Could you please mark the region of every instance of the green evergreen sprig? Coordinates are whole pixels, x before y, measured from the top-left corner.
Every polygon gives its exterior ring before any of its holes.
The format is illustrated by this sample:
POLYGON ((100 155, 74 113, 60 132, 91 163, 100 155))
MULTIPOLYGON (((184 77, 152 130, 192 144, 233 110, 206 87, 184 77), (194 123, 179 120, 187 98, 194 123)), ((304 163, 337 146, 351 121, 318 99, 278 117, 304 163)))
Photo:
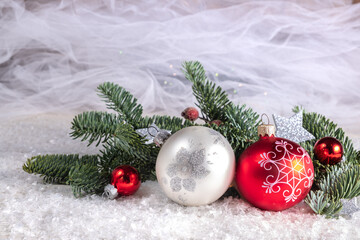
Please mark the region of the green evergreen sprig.
POLYGON ((107 142, 115 133, 118 124, 119 124, 123 121, 118 116, 112 113, 102 112, 97 112, 91 111, 93 112, 85 112, 78 115, 73 118, 72 124, 70 136, 74 138, 74 139, 81 138, 81 141, 85 141, 88 140, 88 146, 94 142, 98 142, 96 144, 97 147, 101 143, 107 142))
POLYGON ((260 123, 259 119, 259 115, 250 108, 247 108, 245 104, 241 106, 233 105, 235 104, 231 104, 227 106, 225 114, 228 120, 229 126, 228 131, 232 133, 230 138, 234 143, 233 149, 235 150, 235 154, 237 159, 244 150, 258 139, 257 131, 257 127, 260 123))
POLYGON ((257 136, 257 127, 259 123, 258 119, 259 115, 250 108, 248 108, 244 105, 239 106, 234 104, 228 99, 228 95, 221 87, 217 86, 206 77, 205 70, 199 61, 188 61, 183 63, 183 72, 188 80, 193 83, 192 89, 198 103, 196 104, 204 115, 204 119, 207 124, 214 120, 220 120, 224 123, 219 127, 214 124, 209 124, 209 126, 220 132, 228 139, 234 150, 237 158, 243 150, 247 148, 250 144, 256 140, 257 136))
POLYGON ((50 183, 64 184, 68 181, 69 177, 69 172, 74 166, 79 165, 85 164, 95 166, 98 162, 98 156, 94 155, 86 155, 81 157, 77 154, 73 154, 65 155, 53 154, 40 156, 42 155, 35 156, 27 160, 27 161, 23 166, 23 170, 29 173, 33 173, 38 174, 42 177, 45 182, 50 183))
POLYGON ((355 165, 343 163, 337 164, 339 165, 332 166, 327 169, 328 174, 321 179, 318 184, 319 188, 324 192, 327 193, 335 199, 350 199, 360 195, 360 165, 355 165))
POLYGON ((311 155, 313 158, 313 147, 316 141, 324 137, 328 137, 329 136, 334 137, 342 143, 344 151, 344 155, 348 162, 355 163, 360 163, 360 158, 357 157, 358 151, 356 151, 351 140, 345 134, 342 128, 341 128, 331 120, 320 114, 314 113, 309 113, 297 106, 292 110, 295 112, 303 111, 303 127, 311 133, 315 138, 314 140, 308 141, 304 144, 305 148, 311 155))
POLYGON ((192 122, 178 117, 163 116, 156 115, 149 117, 147 116, 141 119, 137 124, 137 128, 146 128, 149 126, 153 123, 155 123, 160 129, 164 129, 169 130, 173 133, 185 127, 196 125, 192 122))
POLYGON ((199 107, 204 115, 204 120, 208 122, 212 120, 217 120, 226 121, 225 109, 230 103, 227 93, 220 88, 222 87, 217 87, 216 84, 207 79, 204 68, 200 63, 196 61, 195 62, 190 61, 188 62, 184 62, 183 67, 183 71, 187 79, 193 83, 192 90, 193 88, 193 93, 199 103, 195 104, 199 107))
MULTIPOLYGON (((108 108, 117 113, 97 112, 85 112, 75 116, 72 122, 71 135, 74 139, 78 138, 91 144, 103 145, 98 155, 89 156, 69 155, 48 155, 31 157, 23 166, 24 171, 29 173, 40 174, 46 182, 68 184, 72 187, 73 193, 77 197, 87 194, 101 194, 105 186, 110 180, 112 170, 120 165, 131 165, 140 171, 142 181, 151 180, 156 180, 155 165, 159 148, 153 144, 147 145, 144 140, 134 130, 141 128, 146 128, 155 123, 159 128, 170 130, 174 133, 187 126, 200 125, 178 117, 162 116, 142 116, 143 109, 134 96, 123 88, 114 83, 105 82, 98 87, 99 96, 105 101, 108 108)), ((360 195, 360 152, 355 149, 352 142, 336 124, 322 115, 315 113, 309 113, 299 107, 294 107, 294 112, 303 111, 303 127, 316 137, 315 139, 300 143, 308 152, 313 160, 315 172, 315 177, 313 186, 305 201, 315 213, 331 217, 337 216, 342 208, 341 199, 350 199, 360 195), (343 145, 346 161, 334 166, 325 166, 316 159, 313 152, 313 147, 316 141, 325 136, 331 136, 337 138, 343 145)), ((220 132, 227 138, 234 150, 237 159, 246 148, 258 139, 257 132, 257 127, 260 123, 259 114, 244 105, 235 105, 229 100, 228 95, 225 91, 207 78, 205 70, 199 62, 190 62, 183 63, 183 71, 187 79, 191 82, 194 95, 197 101, 196 105, 200 108, 203 115, 204 125, 212 128, 220 132), (222 125, 211 124, 212 120, 222 120, 222 125)), ((238 196, 233 191, 229 191, 226 195, 238 196)))
POLYGON ((314 191, 311 191, 308 195, 305 201, 311 208, 314 212, 320 215, 324 215, 329 218, 334 217, 339 213, 342 208, 342 203, 339 201, 335 200, 329 196, 329 195, 322 191, 318 190, 314 191))
POLYGON ((350 199, 360 195, 360 175, 359 156, 353 145, 352 141, 346 136, 342 128, 324 116, 316 113, 309 113, 297 106, 292 110, 295 112, 303 111, 303 127, 311 133, 316 138, 301 144, 310 155, 313 161, 315 172, 315 177, 312 190, 305 201, 317 214, 325 215, 328 217, 336 217, 342 208, 341 199, 350 199), (344 151, 345 162, 332 166, 321 164, 314 154, 313 149, 317 140, 329 136, 334 137, 342 143, 344 151))
POLYGON ((159 148, 154 147, 150 153, 146 155, 147 159, 140 159, 136 158, 123 150, 116 145, 109 144, 104 146, 104 148, 101 152, 100 164, 101 168, 100 171, 111 176, 111 172, 118 166, 123 165, 130 165, 138 170, 140 174, 141 181, 152 180, 156 180, 155 166, 157 154, 158 154, 159 148))
POLYGON ((96 165, 88 164, 80 164, 71 168, 69 174, 69 178, 66 183, 70 185, 72 188, 73 193, 75 197, 79 197, 83 196, 87 194, 99 194, 103 193, 104 187, 109 183, 111 174, 101 174, 101 173, 96 165))
POLYGON ((108 82, 106 82, 98 86, 99 95, 105 101, 108 108, 113 110, 117 112, 121 118, 131 125, 136 126, 137 121, 141 118, 143 110, 142 106, 137 103, 137 99, 133 97, 131 93, 127 91, 123 88, 116 84, 108 82))

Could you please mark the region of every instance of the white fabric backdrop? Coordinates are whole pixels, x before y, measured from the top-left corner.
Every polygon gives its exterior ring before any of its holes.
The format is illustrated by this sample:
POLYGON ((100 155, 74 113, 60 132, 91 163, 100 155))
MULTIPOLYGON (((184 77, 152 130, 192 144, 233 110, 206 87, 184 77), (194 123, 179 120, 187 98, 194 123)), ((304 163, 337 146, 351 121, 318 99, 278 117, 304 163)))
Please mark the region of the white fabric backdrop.
POLYGON ((87 110, 104 110, 104 106, 94 91, 97 85, 105 81, 117 82, 132 92, 144 106, 146 114, 157 112, 178 116, 182 109, 193 104, 190 83, 184 80, 180 67, 183 60, 200 60, 206 67, 209 77, 219 83, 236 103, 245 103, 260 112, 276 113, 291 117, 291 107, 299 104, 310 110, 322 113, 333 119, 346 129, 350 135, 360 133, 360 129, 356 125, 360 115, 360 5, 343 0, 327 1, 306 0, 302 1, 186 0, 144 0, 134 1, 96 0, 31 1, 1 0, 0 8, 0 119, 9 119, 15 116, 45 112, 76 113, 87 110))

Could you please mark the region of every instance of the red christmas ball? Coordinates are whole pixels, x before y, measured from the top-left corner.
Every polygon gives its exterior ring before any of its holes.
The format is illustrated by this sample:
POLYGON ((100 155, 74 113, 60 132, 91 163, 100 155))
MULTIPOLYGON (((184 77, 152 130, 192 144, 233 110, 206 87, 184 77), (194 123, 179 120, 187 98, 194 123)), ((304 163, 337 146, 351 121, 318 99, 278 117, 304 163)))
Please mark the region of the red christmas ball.
POLYGON ((139 174, 137 170, 131 166, 126 165, 122 165, 114 169, 112 173, 111 185, 112 185, 116 188, 119 195, 126 196, 134 194, 139 188, 141 184, 139 174))
POLYGON ((314 152, 316 159, 318 159, 322 164, 329 165, 333 165, 338 163, 342 160, 343 154, 343 147, 341 143, 335 138, 331 137, 324 137, 317 141, 314 146, 314 152))
POLYGON ((282 138, 278 138, 273 135, 270 136, 260 136, 259 140, 246 149, 242 154, 239 159, 235 178, 240 195, 253 205, 261 209, 275 211, 280 211, 292 207, 304 199, 310 190, 313 182, 314 174, 314 170, 312 161, 308 154, 301 146, 294 142, 282 138))

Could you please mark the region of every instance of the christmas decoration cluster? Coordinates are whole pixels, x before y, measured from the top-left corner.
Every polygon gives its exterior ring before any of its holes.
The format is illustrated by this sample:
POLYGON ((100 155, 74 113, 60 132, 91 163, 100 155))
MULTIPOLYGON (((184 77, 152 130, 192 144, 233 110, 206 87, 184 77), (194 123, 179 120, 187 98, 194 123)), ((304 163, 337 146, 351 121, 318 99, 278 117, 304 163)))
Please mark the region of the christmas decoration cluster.
POLYGON ((45 182, 71 185, 76 198, 87 194, 103 194, 112 199, 133 194, 140 188, 140 181, 157 180, 165 195, 173 201, 186 206, 195 206, 209 204, 217 200, 222 196, 239 196, 260 209, 278 211, 292 207, 304 199, 314 212, 329 217, 336 217, 342 209, 344 199, 351 199, 360 195, 360 155, 342 129, 322 115, 307 112, 299 107, 293 109, 295 115, 289 118, 274 115, 275 126, 264 122, 256 112, 244 105, 235 105, 228 98, 227 93, 207 78, 203 66, 198 62, 185 62, 182 67, 186 77, 192 84, 193 93, 197 100, 196 107, 188 107, 181 113, 181 117, 158 116, 146 117, 142 116, 142 107, 132 95, 123 88, 113 83, 103 83, 98 88, 99 94, 105 101, 109 109, 115 110, 117 114, 105 112, 85 112, 78 115, 73 119, 71 136, 96 145, 102 144, 103 148, 98 155, 41 155, 32 157, 23 166, 24 171, 42 175, 45 182))

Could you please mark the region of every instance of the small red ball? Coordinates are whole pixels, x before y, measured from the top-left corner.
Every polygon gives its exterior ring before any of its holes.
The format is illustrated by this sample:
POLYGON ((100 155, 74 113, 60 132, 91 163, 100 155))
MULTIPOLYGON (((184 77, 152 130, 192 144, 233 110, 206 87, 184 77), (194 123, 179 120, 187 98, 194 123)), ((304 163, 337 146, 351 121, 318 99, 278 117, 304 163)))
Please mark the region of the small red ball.
POLYGON ((112 173, 111 185, 112 185, 116 188, 119 195, 127 196, 130 195, 134 194, 139 188, 141 184, 139 174, 137 170, 131 166, 126 165, 122 165, 114 169, 112 173))
POLYGON ((185 109, 181 114, 181 116, 188 120, 193 121, 194 121, 199 118, 199 113, 197 109, 193 107, 189 107, 185 109))
POLYGON ((317 141, 314 146, 314 152, 316 159, 318 159, 322 164, 327 165, 334 165, 338 163, 342 160, 343 154, 343 147, 341 143, 335 138, 331 137, 324 137, 317 141))

